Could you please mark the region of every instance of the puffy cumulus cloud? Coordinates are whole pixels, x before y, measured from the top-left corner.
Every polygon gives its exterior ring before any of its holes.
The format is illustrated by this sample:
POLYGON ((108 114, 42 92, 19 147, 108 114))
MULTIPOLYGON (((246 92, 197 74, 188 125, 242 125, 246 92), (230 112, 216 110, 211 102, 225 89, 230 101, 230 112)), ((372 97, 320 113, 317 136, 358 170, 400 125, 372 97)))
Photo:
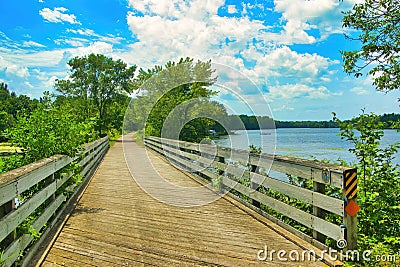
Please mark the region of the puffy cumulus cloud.
POLYGON ((266 80, 293 79, 303 83, 312 84, 318 84, 330 82, 330 77, 333 73, 330 67, 341 62, 324 57, 317 54, 301 53, 291 50, 287 45, 279 48, 273 49, 263 55, 256 48, 250 48, 243 51, 241 55, 248 60, 251 60, 255 62, 253 70, 242 70, 249 76, 257 82, 261 83, 266 80))
POLYGON ((315 87, 303 84, 287 84, 285 85, 281 85, 269 87, 269 92, 267 95, 268 99, 273 100, 278 99, 303 98, 303 97, 310 98, 326 98, 330 96, 330 91, 324 86, 315 87))
POLYGON ((191 1, 181 0, 170 0, 166 1, 150 0, 129 0, 129 6, 139 12, 143 14, 154 16, 159 16, 165 18, 179 19, 180 18, 191 17, 196 20, 200 20, 206 17, 209 17, 217 14, 218 8, 224 5, 224 0, 195 0, 191 1))
POLYGON ((227 11, 229 14, 233 14, 238 13, 238 11, 235 5, 228 5, 228 7, 227 11))
POLYGON ((250 20, 246 15, 239 18, 222 17, 218 16, 218 8, 224 5, 224 1, 205 1, 201 0, 187 1, 178 0, 166 1, 147 0, 137 1, 131 1, 129 3, 134 10, 128 13, 127 18, 127 22, 131 31, 139 41, 131 46, 131 51, 137 56, 135 60, 140 60, 147 68, 155 63, 161 64, 168 60, 177 58, 183 55, 194 57, 204 60, 211 58, 218 60, 221 57, 225 56, 233 57, 237 51, 252 43, 253 38, 261 39, 262 32, 268 30, 269 27, 264 25, 262 21, 254 20, 250 20), (153 59, 149 59, 149 55, 153 55, 153 59))
POLYGON ((17 65, 12 63, 0 56, 0 71, 5 71, 7 76, 16 76, 21 78, 25 78, 29 77, 29 72, 27 67, 17 65))
POLYGON ((25 78, 29 77, 29 72, 27 67, 22 67, 12 64, 8 66, 7 66, 6 70, 6 74, 9 75, 13 75, 21 78, 25 78))
POLYGON ((70 14, 64 13, 69 10, 63 7, 57 7, 52 10, 48 8, 43 8, 43 9, 39 11, 39 13, 43 18, 44 20, 48 22, 59 23, 67 22, 73 24, 80 24, 80 23, 76 18, 75 14, 70 14))
POLYGON ((113 50, 113 45, 109 43, 97 41, 85 47, 81 47, 65 50, 75 57, 76 56, 82 56, 87 55, 92 53, 97 54, 103 54, 107 55, 111 53, 113 50))
POLYGON ((318 39, 306 32, 313 29, 319 31, 320 36, 319 40, 327 38, 330 34, 342 32, 341 21, 342 15, 343 17, 342 11, 349 10, 356 2, 360 2, 360 0, 345 0, 341 2, 334 0, 274 0, 275 6, 274 10, 277 12, 282 13, 282 18, 286 23, 281 34, 281 41, 288 43, 292 42, 297 43, 315 43, 318 39))
MULTIPOLYGON (((256 8, 266 8, 259 5, 255 7, 243 4, 242 17, 223 17, 218 15, 218 8, 229 9, 229 5, 224 7, 224 1, 182 0, 159 1, 155 0, 130 0, 129 4, 132 9, 127 15, 127 22, 130 30, 138 41, 130 45, 128 52, 112 53, 131 64, 140 62, 141 66, 146 68, 172 60, 176 60, 182 56, 188 56, 204 60, 212 59, 213 62, 225 64, 239 70, 261 87, 268 79, 285 78, 300 79, 299 83, 320 85, 331 82, 331 66, 340 62, 316 54, 300 53, 293 51, 284 44, 301 43, 312 43, 317 41, 316 37, 310 35, 305 31, 317 29, 317 25, 309 23, 305 17, 327 16, 330 11, 338 9, 335 0, 326 0, 314 10, 307 10, 314 8, 317 4, 316 0, 312 0, 303 7, 304 1, 294 0, 294 6, 301 6, 301 12, 290 6, 289 1, 277 0, 274 8, 283 14, 282 32, 277 31, 275 26, 266 25, 264 21, 251 18, 245 14, 256 8)), ((294 81, 285 81, 290 83, 294 81)))

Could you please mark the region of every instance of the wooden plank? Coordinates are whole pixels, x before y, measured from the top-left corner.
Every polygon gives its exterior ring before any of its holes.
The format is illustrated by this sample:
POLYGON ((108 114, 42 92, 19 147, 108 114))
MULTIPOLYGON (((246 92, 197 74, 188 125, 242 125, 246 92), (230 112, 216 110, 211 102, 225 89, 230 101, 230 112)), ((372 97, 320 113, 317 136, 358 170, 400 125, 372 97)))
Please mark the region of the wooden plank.
POLYGON ((85 145, 84 148, 83 153, 86 153, 92 149, 99 146, 104 143, 109 141, 109 139, 107 135, 106 137, 104 137, 100 139, 94 141, 85 145))
POLYGON ((108 147, 108 143, 106 142, 102 142, 100 145, 95 147, 92 152, 85 157, 80 161, 77 163, 82 166, 84 166, 85 165, 92 160, 92 158, 96 156, 99 152, 103 151, 105 147, 108 147))
POLYGON ((46 178, 67 165, 71 162, 70 158, 66 156, 55 156, 44 160, 33 163, 12 171, 5 173, 7 177, 8 182, 0 185, 0 203, 4 203, 16 197, 20 194, 39 182, 46 178))
POLYGON ((108 144, 102 147, 102 150, 98 151, 95 155, 94 158, 92 158, 90 163, 81 171, 81 175, 84 177, 88 174, 93 167, 93 166, 97 165, 102 158, 103 158, 106 153, 108 149, 108 144))
POLYGON ((288 217, 293 219, 300 223, 309 228, 317 231, 336 240, 343 238, 343 234, 342 229, 338 226, 321 219, 306 212, 298 209, 287 204, 279 201, 271 197, 265 195, 228 178, 224 177, 222 179, 223 184, 253 199, 258 201, 263 204, 288 217))

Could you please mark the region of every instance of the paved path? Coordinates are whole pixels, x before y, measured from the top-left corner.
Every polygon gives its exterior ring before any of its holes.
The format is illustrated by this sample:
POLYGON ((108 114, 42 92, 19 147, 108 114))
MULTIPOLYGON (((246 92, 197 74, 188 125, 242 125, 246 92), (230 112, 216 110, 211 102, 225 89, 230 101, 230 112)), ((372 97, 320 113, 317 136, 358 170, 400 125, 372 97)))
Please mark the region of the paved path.
MULTIPOLYGON (((273 262, 268 259, 264 262, 257 260, 257 252, 267 245, 269 250, 296 250, 301 254, 303 249, 275 231, 271 227, 279 227, 268 221, 255 219, 258 215, 233 200, 222 198, 210 204, 197 207, 178 207, 162 203, 143 192, 132 177, 126 165, 121 142, 117 142, 109 151, 78 203, 73 212, 66 222, 46 256, 42 266, 209 266, 250 266, 264 264, 271 266, 325 266, 319 262, 301 262, 279 261, 275 252, 273 262)), ((151 161, 166 179, 185 186, 199 186, 196 181, 170 165, 160 157, 150 152, 151 161)), ((134 143, 130 145, 131 153, 141 155, 143 148, 134 143)), ((139 169, 141 159, 137 157, 137 165, 139 169)))

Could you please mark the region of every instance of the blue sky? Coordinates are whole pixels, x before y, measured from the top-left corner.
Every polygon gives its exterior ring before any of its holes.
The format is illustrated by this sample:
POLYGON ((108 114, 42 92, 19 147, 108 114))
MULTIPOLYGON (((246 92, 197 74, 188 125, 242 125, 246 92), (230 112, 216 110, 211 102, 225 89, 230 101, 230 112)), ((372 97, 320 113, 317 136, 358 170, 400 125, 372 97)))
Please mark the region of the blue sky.
MULTIPOLYGON (((68 77, 68 60, 76 56, 81 56, 91 53, 100 53, 145 68, 187 56, 230 66, 245 75, 259 87, 262 95, 268 102, 274 118, 280 120, 329 120, 333 110, 344 120, 360 113, 361 107, 379 114, 399 112, 399 105, 396 99, 400 97, 399 92, 383 93, 374 92, 369 76, 357 79, 342 73, 340 50, 356 49, 358 44, 345 39, 341 25, 342 10, 348 10, 357 0, 276 0, 254 1, 218 0, 170 0, 166 1, 152 0, 40 0, 20 1, 0 1, 0 19, 0 81, 8 83, 10 89, 18 93, 38 98, 46 90, 53 91, 54 80, 68 77)), ((231 83, 242 87, 237 90, 257 109, 257 114, 267 114, 265 104, 259 101, 260 94, 255 94, 251 86, 247 87, 232 78, 231 83)), ((222 102, 231 99, 229 95, 221 93, 219 97, 222 102)))

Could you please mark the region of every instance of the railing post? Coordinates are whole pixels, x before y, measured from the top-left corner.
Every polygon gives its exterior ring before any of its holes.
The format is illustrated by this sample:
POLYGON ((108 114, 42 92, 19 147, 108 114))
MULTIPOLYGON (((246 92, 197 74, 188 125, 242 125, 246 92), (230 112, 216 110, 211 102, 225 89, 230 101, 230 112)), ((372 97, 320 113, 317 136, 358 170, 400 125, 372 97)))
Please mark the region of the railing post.
POLYGON ((343 182, 343 197, 345 200, 345 209, 344 214, 343 221, 345 228, 345 234, 344 236, 347 242, 347 246, 346 246, 345 250, 353 250, 357 248, 357 217, 356 213, 358 212, 359 208, 357 204, 357 198, 356 200, 358 190, 357 185, 358 181, 357 176, 357 169, 356 168, 345 171, 343 174, 344 181, 343 182))
MULTIPOLYGON (((251 189, 255 190, 259 190, 258 189, 260 185, 257 183, 252 181, 251 177, 252 173, 257 173, 259 171, 259 167, 256 165, 250 165, 250 177, 249 177, 251 184, 251 189)), ((261 207, 260 202, 253 199, 252 200, 252 205, 258 208, 260 208, 261 207)))
MULTIPOLYGON (((222 182, 222 178, 225 174, 225 171, 222 169, 218 169, 218 181, 219 191, 220 193, 224 193, 225 188, 224 187, 222 182)), ((218 158, 218 162, 225 164, 225 158, 221 156, 215 156, 218 158)))
MULTIPOLYGON (((320 183, 315 181, 313 181, 313 192, 317 192, 323 194, 325 194, 325 184, 320 183)), ((325 214, 324 210, 314 205, 313 206, 313 215, 319 218, 323 219, 325 218, 325 214)), ((313 238, 321 242, 322 243, 324 243, 326 239, 326 236, 322 234, 315 230, 313 230, 313 238)))

